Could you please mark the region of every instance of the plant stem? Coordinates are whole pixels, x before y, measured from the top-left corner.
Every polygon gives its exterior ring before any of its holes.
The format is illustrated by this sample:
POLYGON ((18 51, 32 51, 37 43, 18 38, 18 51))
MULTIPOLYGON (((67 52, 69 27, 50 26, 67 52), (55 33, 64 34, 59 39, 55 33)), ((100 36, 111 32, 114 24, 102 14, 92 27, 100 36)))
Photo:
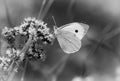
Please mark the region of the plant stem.
POLYGON ((65 54, 67 55, 63 56, 57 64, 54 64, 56 65, 52 67, 48 73, 46 77, 45 75, 46 78, 46 81, 50 81, 57 80, 57 76, 61 73, 65 66, 70 55, 65 54))
POLYGON ((15 67, 14 68, 11 74, 8 78, 7 81, 13 81, 13 79, 16 73, 17 66, 15 67))
MULTIPOLYGON (((29 46, 32 42, 32 35, 30 35, 28 41, 27 42, 21 51, 18 55, 18 56, 23 55, 24 55, 27 50, 29 46)), ((13 79, 16 73, 16 69, 20 66, 18 65, 16 65, 13 70, 9 77, 8 77, 7 81, 13 81, 13 79)))
POLYGON ((25 66, 23 72, 21 79, 21 81, 24 81, 25 74, 28 62, 28 59, 26 58, 25 66))
POLYGON ((3 0, 5 7, 6 12, 6 16, 8 23, 10 27, 13 27, 13 24, 11 19, 10 16, 9 10, 6 0, 3 0))
POLYGON ((49 10, 49 9, 54 1, 55 0, 48 0, 48 2, 47 2, 45 7, 44 5, 44 10, 41 15, 40 18, 42 21, 43 19, 46 15, 49 10))
POLYGON ((42 14, 44 6, 45 6, 46 0, 43 0, 41 6, 37 19, 42 19, 39 17, 43 16, 40 14, 42 14))
POLYGON ((28 41, 27 42, 21 51, 18 55, 18 56, 26 52, 29 46, 32 42, 32 35, 30 35, 28 41))

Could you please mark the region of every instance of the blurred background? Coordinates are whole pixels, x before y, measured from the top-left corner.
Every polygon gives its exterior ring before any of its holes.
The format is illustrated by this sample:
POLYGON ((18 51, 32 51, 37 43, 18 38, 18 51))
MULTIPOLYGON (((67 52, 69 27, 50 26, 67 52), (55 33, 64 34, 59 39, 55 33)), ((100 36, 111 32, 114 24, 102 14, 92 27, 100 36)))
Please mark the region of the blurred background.
MULTIPOLYGON (((43 4, 43 0, 4 0, 0 0, 0 33, 4 26, 13 27, 21 24, 21 22, 25 19, 23 18, 32 17, 37 17, 42 5, 43 9, 39 17, 44 20, 43 21, 47 23, 49 28, 53 31, 53 27, 55 24, 52 18, 53 15, 58 27, 59 27, 66 24, 74 22, 79 22, 87 24, 90 26, 88 31, 86 35, 82 40, 82 46, 80 50, 76 53, 75 54, 67 55, 63 52, 58 43, 55 39, 54 44, 46 47, 46 60, 43 62, 37 61, 31 62, 31 61, 27 64, 27 68, 25 72, 25 81, 120 81, 120 28, 120 0, 44 0, 45 2, 46 1, 44 5, 43 4)), ((21 71, 17 73, 15 77, 15 81, 19 81, 21 77, 22 72, 21 71)), ((5 47, 5 43, 1 38, 1 49, 5 47)))

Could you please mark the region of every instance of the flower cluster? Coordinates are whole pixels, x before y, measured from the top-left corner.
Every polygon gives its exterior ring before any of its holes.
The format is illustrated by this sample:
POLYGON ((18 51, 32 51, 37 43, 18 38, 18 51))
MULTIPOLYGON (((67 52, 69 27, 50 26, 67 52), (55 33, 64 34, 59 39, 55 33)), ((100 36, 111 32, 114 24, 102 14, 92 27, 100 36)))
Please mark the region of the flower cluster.
POLYGON ((7 69, 9 66, 11 61, 10 58, 4 57, 0 57, 0 69, 4 70, 3 71, 7 70, 7 69))
POLYGON ((5 74, 7 71, 8 73, 14 70, 17 71, 18 68, 21 63, 25 61, 22 61, 27 58, 30 60, 41 60, 41 61, 45 60, 46 57, 45 52, 43 48, 45 45, 50 44, 52 43, 55 37, 54 36, 51 32, 50 34, 49 27, 48 29, 46 22, 45 24, 42 20, 38 20, 34 18, 26 18, 21 25, 11 28, 5 27, 2 31, 2 35, 3 37, 7 42, 9 44, 4 55, 0 57, 0 76, 4 77, 3 74, 5 74))
POLYGON ((7 40, 7 41, 9 45, 9 47, 7 47, 6 52, 4 55, 5 56, 0 57, 0 70, 6 71, 10 70, 10 66, 17 64, 17 65, 25 59, 28 58, 30 60, 38 60, 40 59, 41 61, 45 60, 46 57, 45 52, 43 48, 45 45, 50 44, 52 43, 54 39, 54 35, 51 33, 50 32, 48 26, 47 28, 47 24, 40 20, 38 20, 34 18, 26 18, 21 25, 11 28, 6 27, 2 30, 2 34, 5 40, 7 40), (31 41, 33 42, 29 43, 28 42, 30 37, 32 38, 31 41), (29 46, 27 47, 24 46, 29 46), (26 45, 27 44, 29 45, 26 45), (13 64, 14 63, 16 64, 13 64))
POLYGON ((30 46, 26 54, 27 54, 27 58, 28 56, 30 60, 39 60, 44 61, 46 57, 45 52, 42 46, 38 44, 40 43, 37 41, 35 42, 33 42, 30 46))
POLYGON ((24 46, 25 44, 28 40, 29 36, 32 35, 32 39, 33 43, 31 45, 28 49, 28 53, 27 51, 28 56, 30 56, 30 58, 33 57, 35 57, 36 59, 37 55, 39 59, 41 56, 41 58, 45 57, 42 55, 45 55, 43 49, 44 48, 39 47, 41 48, 37 48, 40 46, 43 44, 43 45, 50 44, 53 42, 54 38, 53 34, 51 34, 48 27, 47 28, 47 24, 40 20, 38 20, 34 18, 26 18, 20 26, 17 26, 13 28, 8 28, 6 27, 4 28, 2 33, 4 37, 8 42, 12 48, 18 49, 21 50, 24 46), (37 46, 36 45, 37 43, 37 46))
POLYGON ((11 66, 11 65, 13 61, 17 61, 20 62, 22 58, 18 59, 20 58, 17 58, 20 52, 20 50, 15 50, 17 49, 11 48, 10 47, 6 49, 6 51, 5 56, 0 57, 0 69, 4 71, 8 71, 10 66, 11 66))
POLYGON ((29 35, 33 35, 34 42, 35 41, 40 39, 42 43, 43 42, 45 44, 47 44, 52 43, 52 42, 54 38, 54 37, 49 31, 49 27, 48 29, 47 24, 40 20, 38 20, 34 18, 26 18, 23 23, 19 26, 12 28, 8 28, 6 27, 4 28, 2 33, 4 37, 8 40, 9 43, 11 43, 15 41, 15 37, 18 35, 27 36, 29 37, 29 35))
POLYGON ((21 26, 21 29, 22 27, 25 32, 27 29, 28 34, 31 34, 35 36, 33 36, 34 38, 32 39, 37 40, 39 40, 40 38, 41 42, 45 43, 43 44, 48 44, 52 43, 52 42, 54 38, 54 37, 50 32, 48 26, 47 28, 47 24, 40 20, 36 20, 35 18, 29 18, 25 19, 25 20, 21 26))

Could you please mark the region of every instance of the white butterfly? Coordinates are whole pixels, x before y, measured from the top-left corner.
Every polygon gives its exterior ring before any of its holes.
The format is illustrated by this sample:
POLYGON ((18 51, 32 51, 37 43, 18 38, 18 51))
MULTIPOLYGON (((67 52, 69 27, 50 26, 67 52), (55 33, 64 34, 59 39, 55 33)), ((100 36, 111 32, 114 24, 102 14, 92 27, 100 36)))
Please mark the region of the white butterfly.
POLYGON ((74 23, 67 24, 62 26, 58 28, 54 27, 54 33, 60 45, 60 46, 65 53, 69 54, 74 53, 78 51, 79 51, 79 50, 81 47, 81 40, 87 32, 87 31, 89 28, 90 27, 86 24, 74 22, 74 23))

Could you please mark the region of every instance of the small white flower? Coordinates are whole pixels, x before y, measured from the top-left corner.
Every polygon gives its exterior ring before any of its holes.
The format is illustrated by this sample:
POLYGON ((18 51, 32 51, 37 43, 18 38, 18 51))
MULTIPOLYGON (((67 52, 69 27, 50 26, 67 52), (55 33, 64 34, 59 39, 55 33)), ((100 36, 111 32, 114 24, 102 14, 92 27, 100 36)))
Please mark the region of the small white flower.
POLYGON ((19 27, 14 27, 15 30, 19 30, 19 27))
POLYGON ((0 64, 0 68, 1 70, 4 64, 1 62, 0 64))
POLYGON ((32 27, 29 27, 29 30, 28 30, 30 34, 35 35, 36 33, 36 29, 32 27))
POLYGON ((82 81, 84 80, 80 77, 75 77, 71 80, 74 81, 82 81))
POLYGON ((12 50, 8 49, 6 50, 6 54, 11 56, 11 51, 12 50))
POLYGON ((3 67, 4 72, 6 69, 7 71, 7 67, 3 67))
POLYGON ((20 54, 20 50, 16 50, 16 55, 18 56, 20 54))
POLYGON ((2 31, 2 35, 3 34, 9 31, 8 27, 4 27, 2 31))
POLYGON ((23 61, 25 54, 23 53, 21 54, 20 55, 20 61, 23 61))
POLYGON ((11 59, 6 57, 0 57, 0 61, 1 61, 0 65, 0 69, 4 70, 5 72, 7 70, 11 61, 11 59))

